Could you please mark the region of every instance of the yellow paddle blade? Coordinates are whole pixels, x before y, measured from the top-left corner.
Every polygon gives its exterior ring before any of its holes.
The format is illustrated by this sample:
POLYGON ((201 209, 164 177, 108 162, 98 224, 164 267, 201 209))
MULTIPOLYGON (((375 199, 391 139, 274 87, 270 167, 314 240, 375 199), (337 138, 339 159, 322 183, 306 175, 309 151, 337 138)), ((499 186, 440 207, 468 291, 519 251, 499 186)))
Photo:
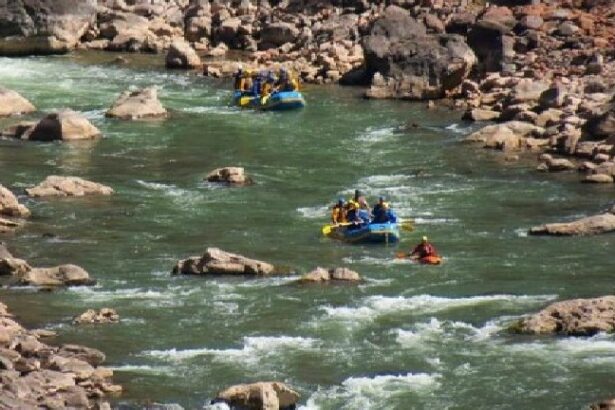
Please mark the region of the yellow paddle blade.
POLYGON ((406 258, 408 255, 404 252, 397 252, 395 255, 396 258, 401 259, 406 258))
POLYGON ((322 227, 322 231, 323 235, 328 236, 332 231, 332 226, 328 224, 322 227))
POLYGON ((250 105, 251 97, 245 97, 241 97, 239 101, 239 105, 243 107, 244 106, 250 105))
POLYGON ((414 225, 412 220, 408 219, 409 220, 402 220, 400 223, 401 228, 402 230, 410 232, 414 230, 414 225))

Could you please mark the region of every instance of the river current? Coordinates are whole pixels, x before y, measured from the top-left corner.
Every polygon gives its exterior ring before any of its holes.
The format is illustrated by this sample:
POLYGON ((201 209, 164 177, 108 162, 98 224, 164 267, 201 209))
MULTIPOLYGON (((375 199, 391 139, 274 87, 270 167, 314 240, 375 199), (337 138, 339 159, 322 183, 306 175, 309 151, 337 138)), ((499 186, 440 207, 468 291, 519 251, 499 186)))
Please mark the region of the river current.
MULTIPOLYGON (((115 403, 135 407, 148 402, 178 403, 188 408, 203 408, 218 390, 233 384, 262 380, 283 380, 301 392, 300 409, 424 409, 527 408, 576 409, 615 392, 615 337, 607 334, 588 338, 529 337, 508 334, 506 327, 522 314, 533 312, 558 299, 613 294, 614 235, 579 238, 527 237, 529 226, 594 213, 613 202, 613 188, 580 184, 573 174, 549 175, 536 173, 532 159, 506 163, 502 154, 484 151, 460 142, 472 128, 459 120, 460 113, 444 109, 426 110, 425 104, 362 100, 358 88, 308 87, 304 90, 309 105, 301 112, 260 113, 228 107, 230 83, 157 68, 149 57, 127 56, 131 60, 142 60, 128 66, 114 65, 115 54, 76 54, 71 56, 0 60, 0 84, 22 93, 44 113, 67 107, 84 113, 104 134, 103 140, 65 144, 0 141, 0 182, 17 193, 53 174, 79 176, 114 187, 116 194, 107 198, 21 200, 33 211, 32 219, 15 234, 2 237, 14 254, 37 266, 76 263, 98 280, 98 285, 42 293, 29 288, 0 288, 0 296, 27 326, 57 330, 59 342, 75 342, 102 349, 125 392, 115 403), (177 259, 200 254, 210 245, 305 272, 317 266, 347 266, 361 273, 367 280, 358 286, 296 286, 288 276, 259 279, 170 276, 170 271, 177 259), (328 206, 340 196, 349 196, 359 188, 373 201, 384 194, 400 215, 416 219, 416 231, 404 234, 397 246, 360 246, 337 243, 321 237, 319 228, 328 220, 328 206), (156 84, 161 101, 172 113, 167 121, 125 122, 104 118, 104 112, 122 90, 156 84), (445 259, 441 267, 416 266, 393 258, 394 253, 414 245, 422 235, 428 235, 445 259), (247 188, 222 188, 202 182, 204 175, 218 166, 244 166, 257 183, 247 188), (123 320, 115 326, 71 326, 71 317, 89 308, 115 307, 123 320)), ((0 127, 16 121, 3 119, 0 127)))

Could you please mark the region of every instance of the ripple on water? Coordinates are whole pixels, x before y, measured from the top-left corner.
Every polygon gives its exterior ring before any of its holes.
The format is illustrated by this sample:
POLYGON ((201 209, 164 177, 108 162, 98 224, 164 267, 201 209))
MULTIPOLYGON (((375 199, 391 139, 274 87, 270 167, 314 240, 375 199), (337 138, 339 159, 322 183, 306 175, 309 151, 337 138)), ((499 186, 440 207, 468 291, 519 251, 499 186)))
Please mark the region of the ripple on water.
POLYGON ((364 298, 358 307, 343 306, 339 307, 325 306, 321 308, 326 314, 325 319, 356 322, 365 321, 371 321, 381 316, 404 311, 408 311, 414 314, 426 314, 456 308, 474 306, 487 303, 531 304, 538 303, 554 299, 556 295, 499 295, 477 296, 462 298, 448 298, 424 294, 410 297, 394 297, 378 295, 364 298))
POLYGON ((314 410, 322 408, 357 409, 383 409, 397 396, 410 393, 419 394, 430 393, 440 386, 439 380, 441 376, 438 372, 431 374, 423 373, 408 373, 395 375, 380 375, 372 377, 351 377, 343 381, 340 386, 335 386, 318 390, 309 397, 305 406, 298 407, 302 410, 314 410))
POLYGON ((222 362, 229 362, 239 365, 256 365, 266 358, 275 357, 286 351, 303 351, 316 349, 320 344, 318 339, 306 337, 276 336, 278 337, 257 336, 259 337, 243 337, 243 348, 219 349, 206 348, 184 349, 180 349, 172 348, 164 350, 151 350, 143 352, 142 355, 151 357, 168 362, 180 362, 190 360, 200 356, 211 356, 213 361, 222 362))

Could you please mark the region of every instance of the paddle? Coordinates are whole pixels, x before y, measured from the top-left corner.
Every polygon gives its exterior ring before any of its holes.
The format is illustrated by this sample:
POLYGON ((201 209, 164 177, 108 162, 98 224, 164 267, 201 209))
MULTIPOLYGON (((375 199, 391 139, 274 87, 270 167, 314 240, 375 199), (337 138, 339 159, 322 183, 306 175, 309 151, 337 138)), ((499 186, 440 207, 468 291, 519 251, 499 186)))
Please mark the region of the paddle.
POLYGON ((398 252, 394 255, 398 259, 410 259, 415 261, 419 258, 416 256, 409 255, 407 252, 398 252))
POLYGON ((414 231, 414 221, 411 219, 401 219, 400 218, 399 223, 400 226, 403 231, 407 231, 409 232, 414 231))
POLYGON ((344 226, 348 226, 353 224, 351 223, 339 223, 334 225, 332 224, 323 225, 322 230, 323 235, 327 236, 332 233, 333 229, 337 227, 344 226))

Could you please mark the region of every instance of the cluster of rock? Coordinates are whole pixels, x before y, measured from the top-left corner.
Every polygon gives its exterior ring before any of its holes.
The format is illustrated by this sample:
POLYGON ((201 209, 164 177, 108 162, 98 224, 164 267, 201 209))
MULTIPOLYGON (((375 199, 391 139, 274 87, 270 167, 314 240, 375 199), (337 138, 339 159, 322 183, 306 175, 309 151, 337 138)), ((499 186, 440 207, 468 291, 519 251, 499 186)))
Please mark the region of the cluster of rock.
POLYGON ((574 2, 554 1, 549 3, 510 7, 491 7, 478 15, 475 30, 480 26, 480 33, 492 33, 491 38, 469 35, 468 40, 479 58, 479 71, 484 74, 475 81, 467 79, 462 83, 457 106, 467 106, 465 118, 477 121, 499 121, 499 125, 486 127, 469 136, 468 140, 482 143, 484 147, 510 151, 524 151, 548 153, 540 156, 539 170, 560 171, 579 169, 583 176, 583 181, 597 183, 612 182, 615 174, 614 150, 615 138, 615 102, 612 98, 615 85, 615 55, 613 46, 615 39, 615 13, 611 2, 595 2, 583 8, 574 2), (484 44, 478 50, 474 41, 480 41, 484 44))
POLYGON ((0 245, 0 276, 7 275, 11 277, 11 282, 16 285, 45 287, 74 286, 87 286, 95 284, 95 282, 84 269, 76 265, 71 264, 61 265, 54 267, 32 267, 29 263, 22 259, 14 257, 6 248, 4 245, 0 245))
POLYGON ((101 324, 118 323, 120 319, 119 315, 114 309, 108 308, 102 308, 98 310, 93 309, 89 309, 85 312, 77 316, 73 320, 73 324, 101 324))
POLYGON ((23 121, 8 127, 0 132, 0 137, 16 138, 25 140, 49 142, 50 141, 65 141, 88 140, 100 137, 102 135, 99 129, 92 125, 89 120, 79 113, 69 109, 46 115, 39 122, 23 121))
POLYGON ((201 256, 194 256, 178 261, 172 271, 173 274, 208 275, 246 275, 265 276, 277 273, 274 265, 261 261, 244 257, 240 255, 223 251, 217 248, 211 247, 206 249, 205 253, 201 256))
POLYGON ((40 408, 74 408, 111 409, 110 405, 105 400, 106 396, 122 392, 122 387, 112 383, 113 370, 101 366, 106 356, 98 350, 78 345, 70 344, 55 346, 48 344, 41 340, 45 337, 52 336, 53 332, 46 331, 28 330, 15 321, 5 305, 0 302, 0 407, 13 409, 40 408))
POLYGON ((298 393, 285 384, 280 382, 255 382, 257 383, 235 385, 227 388, 217 393, 216 398, 212 400, 212 404, 219 403, 224 403, 232 408, 251 409, 274 410, 287 410, 294 409, 297 402, 300 397, 298 393))
POLYGON ((575 336, 591 336, 600 332, 613 332, 615 328, 615 296, 605 296, 591 299, 576 299, 563 301, 552 304, 535 314, 529 315, 513 326, 516 331, 529 334, 555 334, 575 336))

